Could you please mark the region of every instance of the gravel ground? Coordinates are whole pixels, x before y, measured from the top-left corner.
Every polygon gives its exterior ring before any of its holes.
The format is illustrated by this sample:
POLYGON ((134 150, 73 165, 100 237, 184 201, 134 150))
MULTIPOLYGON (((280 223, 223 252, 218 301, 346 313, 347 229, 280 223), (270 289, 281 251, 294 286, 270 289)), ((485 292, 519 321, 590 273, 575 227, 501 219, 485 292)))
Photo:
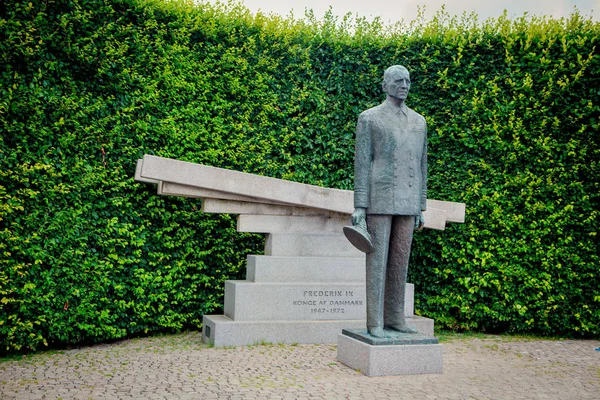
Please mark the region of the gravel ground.
POLYGON ((444 342, 444 373, 437 375, 418 375, 369 378, 337 362, 335 345, 263 345, 229 348, 211 348, 201 343, 201 334, 196 331, 183 334, 128 340, 117 343, 30 355, 19 359, 0 360, 0 399, 278 399, 589 399, 600 400, 600 350, 600 341, 543 340, 493 336, 464 337, 451 335, 444 342))

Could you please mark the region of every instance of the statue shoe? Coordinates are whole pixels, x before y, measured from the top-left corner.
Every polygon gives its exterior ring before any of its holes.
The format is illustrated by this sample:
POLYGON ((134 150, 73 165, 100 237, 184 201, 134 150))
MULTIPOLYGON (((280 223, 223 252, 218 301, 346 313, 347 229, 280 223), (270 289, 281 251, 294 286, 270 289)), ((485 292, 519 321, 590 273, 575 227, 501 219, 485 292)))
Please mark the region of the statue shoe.
POLYGON ((378 326, 374 327, 368 327, 368 331, 371 336, 379 338, 384 338, 385 336, 384 330, 382 327, 378 326))

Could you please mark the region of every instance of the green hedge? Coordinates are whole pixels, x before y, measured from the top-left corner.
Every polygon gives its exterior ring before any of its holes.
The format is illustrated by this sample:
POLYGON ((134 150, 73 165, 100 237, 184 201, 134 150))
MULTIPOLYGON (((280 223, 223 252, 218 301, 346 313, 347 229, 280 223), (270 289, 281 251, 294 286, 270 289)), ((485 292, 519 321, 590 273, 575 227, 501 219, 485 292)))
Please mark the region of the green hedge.
POLYGON ((473 16, 457 20, 440 12, 432 22, 392 26, 329 15, 319 22, 309 15, 303 21, 252 15, 239 4, 213 6, 174 1, 76 0, 26 3, 8 0, 0 9, 0 352, 27 351, 45 346, 96 342, 155 332, 200 328, 202 315, 222 307, 224 279, 243 279, 246 254, 262 252, 261 236, 236 233, 234 216, 201 214, 197 200, 156 196, 154 187, 133 181, 136 160, 147 153, 324 186, 351 189, 355 121, 359 112, 382 101, 380 83, 383 69, 392 64, 404 64, 413 72, 410 106, 427 117, 429 129, 430 198, 467 203, 467 223, 449 225, 447 231, 425 231, 415 238, 410 280, 417 285, 416 309, 436 321, 437 326, 465 330, 599 337, 600 297, 597 278, 598 184, 599 54, 599 24, 575 14, 565 20, 503 17, 478 23, 473 16))

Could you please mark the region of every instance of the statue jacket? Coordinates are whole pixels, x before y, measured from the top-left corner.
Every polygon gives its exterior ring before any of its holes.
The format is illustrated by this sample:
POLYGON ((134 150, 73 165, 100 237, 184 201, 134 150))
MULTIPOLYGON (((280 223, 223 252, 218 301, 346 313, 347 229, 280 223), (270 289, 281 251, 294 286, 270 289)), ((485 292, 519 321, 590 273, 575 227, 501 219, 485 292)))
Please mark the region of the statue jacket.
POLYGON ((403 104, 400 108, 387 101, 380 105, 365 111, 358 118, 356 134, 354 206, 366 208, 368 214, 409 215, 418 215, 426 209, 427 175, 427 129, 424 117, 403 104))

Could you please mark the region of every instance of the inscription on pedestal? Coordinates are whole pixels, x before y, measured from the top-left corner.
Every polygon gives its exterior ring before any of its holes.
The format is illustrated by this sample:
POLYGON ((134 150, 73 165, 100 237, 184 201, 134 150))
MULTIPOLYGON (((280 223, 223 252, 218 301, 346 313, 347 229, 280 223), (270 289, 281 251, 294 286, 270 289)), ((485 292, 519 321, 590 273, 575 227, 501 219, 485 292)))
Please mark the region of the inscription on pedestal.
POLYGON ((301 308, 303 313, 308 313, 316 315, 321 315, 340 316, 340 314, 355 314, 364 308, 364 297, 355 297, 355 291, 351 290, 304 290, 302 299, 292 301, 292 305, 296 307, 301 308))
POLYGON ((225 292, 229 295, 225 297, 225 315, 236 320, 359 320, 365 319, 366 300, 364 283, 323 284, 313 283, 259 283, 240 281, 225 281, 225 292))
MULTIPOLYGON (((225 315, 237 321, 286 320, 364 320, 366 313, 366 303, 365 286, 364 282, 350 283, 329 284, 309 283, 260 283, 244 281, 225 281, 225 315)), ((407 283, 407 288, 405 304, 405 315, 409 317, 413 316, 413 285, 407 283)))

